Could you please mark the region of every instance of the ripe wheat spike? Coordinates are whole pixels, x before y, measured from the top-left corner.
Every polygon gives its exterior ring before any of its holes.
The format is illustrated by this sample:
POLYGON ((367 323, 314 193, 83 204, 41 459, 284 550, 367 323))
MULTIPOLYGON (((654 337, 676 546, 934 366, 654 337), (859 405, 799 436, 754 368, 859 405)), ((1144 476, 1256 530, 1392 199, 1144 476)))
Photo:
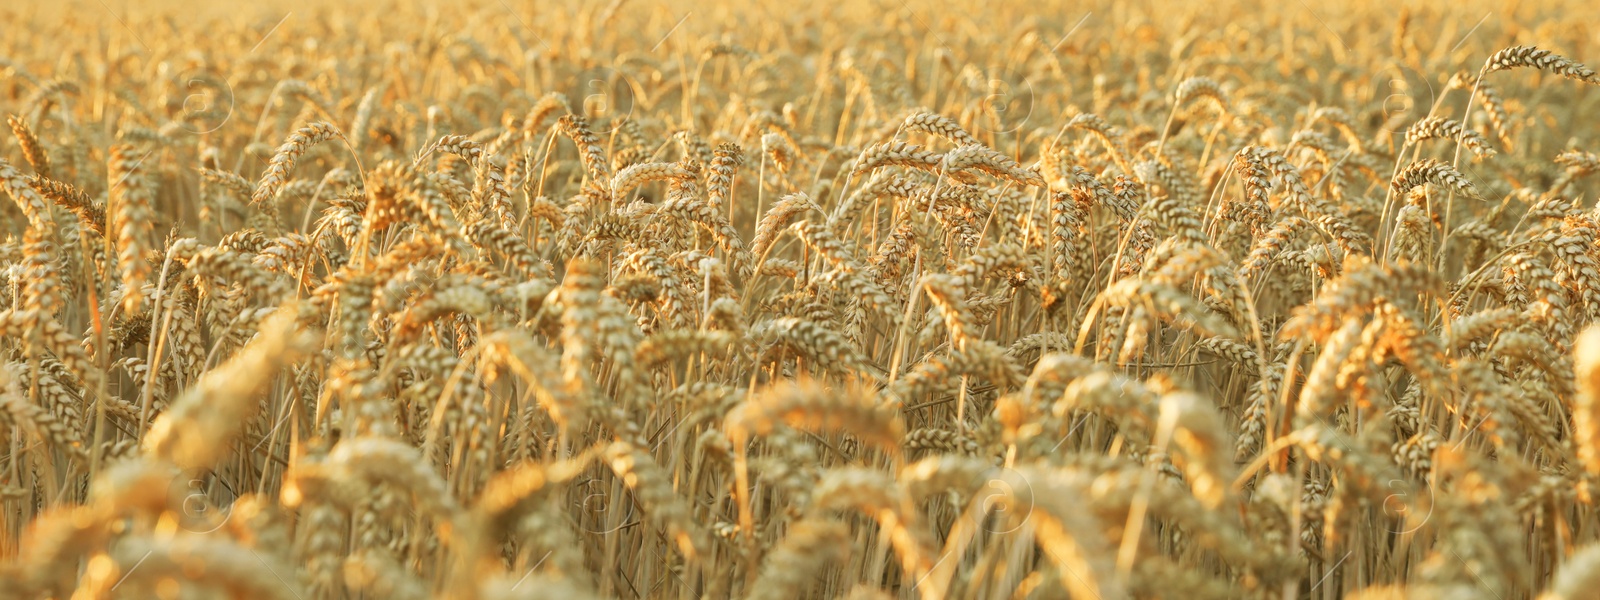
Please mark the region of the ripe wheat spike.
POLYGON ((1592 598, 1600 553, 1600 129, 1595 128, 1594 10, 1574 0, 1509 9, 1489 0, 1422 7, 1359 0, 1328 9, 1291 2, 929 2, 860 3, 352 0, 336 7, 277 0, 239 6, 164 0, 113 6, 0 5, 0 542, 0 598, 609 599, 1501 598, 1592 598))

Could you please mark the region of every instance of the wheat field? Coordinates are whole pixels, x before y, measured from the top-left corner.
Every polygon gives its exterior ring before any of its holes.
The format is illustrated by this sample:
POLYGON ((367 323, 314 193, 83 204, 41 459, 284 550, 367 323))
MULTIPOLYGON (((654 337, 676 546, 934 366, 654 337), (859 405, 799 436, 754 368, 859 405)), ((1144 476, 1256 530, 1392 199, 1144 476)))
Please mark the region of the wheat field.
POLYGON ((1600 306, 1600 127, 1600 16, 1579 2, 900 2, 271 1, 244 6, 98 0, 68 5, 0 5, 0 189, 0 359, 0 599, 635 599, 1600 598, 1600 306))

